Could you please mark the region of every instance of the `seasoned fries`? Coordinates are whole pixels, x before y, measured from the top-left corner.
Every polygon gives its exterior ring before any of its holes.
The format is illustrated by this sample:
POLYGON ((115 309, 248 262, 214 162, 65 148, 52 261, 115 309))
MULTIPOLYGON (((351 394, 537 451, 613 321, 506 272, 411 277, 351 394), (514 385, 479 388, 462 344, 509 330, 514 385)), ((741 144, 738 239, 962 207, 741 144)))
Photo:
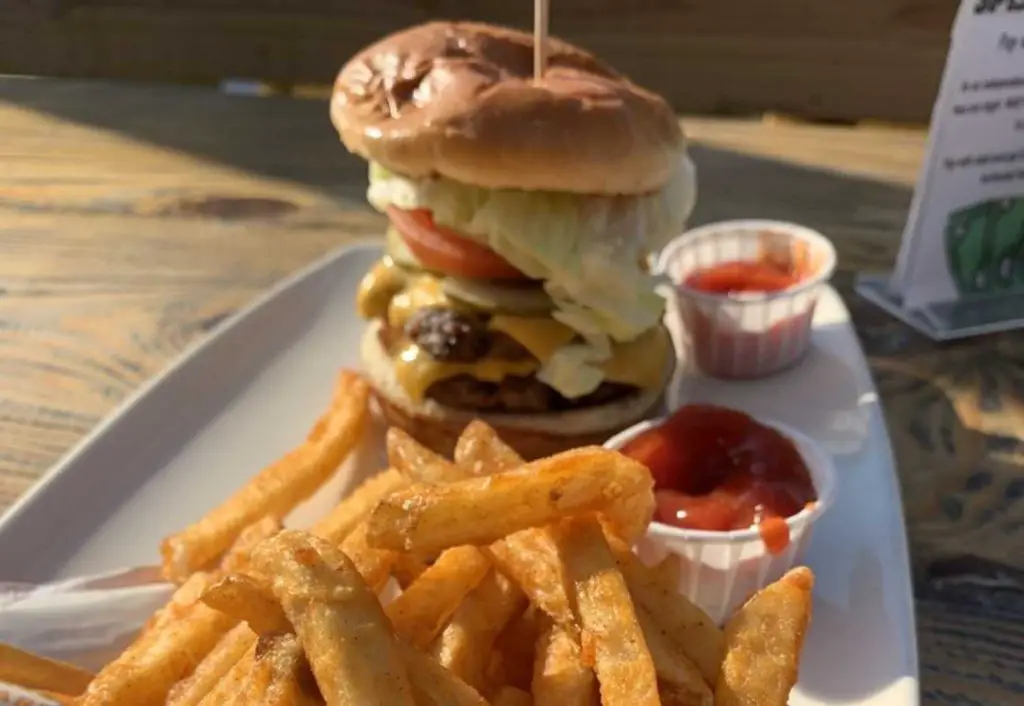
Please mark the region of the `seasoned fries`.
POLYGON ((360 442, 366 422, 369 388, 366 382, 356 374, 346 371, 340 374, 330 409, 318 420, 302 445, 259 473, 220 506, 209 513, 198 522, 165 540, 162 547, 165 573, 169 579, 179 582, 208 565, 229 548, 245 527, 265 516, 283 517, 302 501, 312 495, 334 472, 348 454, 360 442))
POLYGON ((73 666, 28 653, 9 645, 0 644, 0 681, 16 684, 31 689, 43 689, 61 694, 75 696, 82 693, 93 678, 92 674, 73 666))
POLYGON ((261 636, 255 650, 255 660, 245 685, 236 695, 235 702, 242 704, 260 704, 264 706, 311 706, 324 703, 319 697, 318 688, 313 678, 302 647, 294 635, 290 634, 261 636))
POLYGON ((799 567, 790 571, 780 580, 756 593, 727 623, 725 632, 726 654, 715 690, 715 706, 759 706, 785 704, 798 676, 798 660, 811 614, 811 593, 814 581, 810 569, 799 567))
POLYGON ((490 568, 490 563, 477 547, 463 546, 445 550, 433 565, 387 606, 386 613, 396 633, 418 647, 426 647, 440 631, 465 597, 484 577, 490 568))
POLYGON ((512 470, 524 464, 523 460, 514 450, 503 442, 491 426, 479 420, 474 420, 467 425, 457 443, 454 453, 454 462, 466 477, 492 475, 512 470))
POLYGON ((460 469, 439 455, 431 451, 415 440, 407 433, 397 428, 390 428, 386 435, 386 446, 389 463, 411 481, 429 484, 437 484, 458 480, 464 476, 460 469))
POLYGON ((592 706, 597 697, 597 684, 594 672, 584 660, 578 638, 564 626, 549 621, 537 642, 532 688, 535 706, 592 706))
POLYGON ((594 447, 564 452, 500 474, 457 481, 443 485, 418 485, 393 493, 382 500, 368 518, 370 546, 415 552, 428 552, 465 544, 488 544, 520 530, 547 525, 567 516, 601 512, 621 537, 630 541, 638 539, 652 518, 654 506, 653 482, 649 472, 643 465, 617 453, 594 447))
POLYGON ((247 624, 239 624, 226 634, 213 649, 197 666, 189 677, 177 683, 171 690, 167 699, 167 706, 197 706, 216 686, 235 664, 239 662, 248 650, 256 641, 257 637, 247 624))
POLYGON ((304 446, 262 472, 226 503, 165 543, 166 569, 180 584, 168 605, 155 613, 138 639, 96 676, 0 645, 0 678, 37 690, 81 697, 77 706, 215 706, 251 704, 279 706, 785 706, 797 676, 800 652, 810 615, 811 572, 798 568, 753 596, 720 630, 701 609, 676 594, 677 558, 648 568, 629 549, 644 530, 653 512, 652 481, 645 468, 613 451, 587 447, 525 464, 484 422, 469 423, 456 446, 453 462, 436 455, 398 429, 386 435, 390 468, 367 480, 309 531, 282 530, 280 517, 322 483, 356 443, 367 415, 367 387, 357 376, 342 373, 332 405, 304 446), (400 590, 389 602, 380 598, 396 583, 400 590))
POLYGON ((652 659, 636 616, 625 580, 619 572, 600 525, 596 519, 584 517, 566 521, 558 529, 560 555, 566 566, 579 623, 584 654, 592 654, 603 706, 660 706, 657 679, 652 659))
POLYGON ((317 682, 328 705, 386 704, 414 706, 410 682, 391 628, 376 596, 345 556, 338 566, 329 566, 323 555, 331 548, 322 541, 296 531, 284 531, 257 548, 252 559, 255 569, 269 579, 269 585, 302 642, 317 682))
POLYGON ((525 607, 525 597, 521 590, 505 576, 492 569, 459 606, 430 650, 437 661, 468 684, 479 690, 485 688, 485 677, 495 640, 514 615, 525 607))
POLYGON ((388 469, 366 480, 358 487, 329 514, 313 527, 312 532, 334 544, 340 543, 366 518, 382 497, 408 484, 409 480, 395 469, 388 469))

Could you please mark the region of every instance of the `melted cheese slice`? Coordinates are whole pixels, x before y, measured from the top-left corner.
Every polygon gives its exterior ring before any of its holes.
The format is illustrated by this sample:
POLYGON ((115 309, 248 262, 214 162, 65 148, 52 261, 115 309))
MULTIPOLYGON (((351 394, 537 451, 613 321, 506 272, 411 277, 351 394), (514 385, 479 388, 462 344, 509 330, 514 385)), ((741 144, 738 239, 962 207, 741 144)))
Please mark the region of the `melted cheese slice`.
POLYGON ((411 344, 401 350, 394 362, 396 377, 399 383, 413 400, 418 402, 424 399, 427 389, 436 382, 465 374, 483 381, 497 383, 510 376, 524 376, 532 374, 540 368, 538 361, 532 359, 516 361, 485 359, 472 363, 451 363, 436 361, 425 351, 415 344, 411 344))
MULTIPOLYGON (((433 383, 460 375, 469 375, 479 380, 497 383, 510 376, 524 376, 538 373, 560 351, 578 342, 577 332, 560 322, 547 317, 526 317, 498 314, 490 317, 489 328, 507 335, 528 350, 534 359, 517 361, 485 359, 472 363, 449 363, 436 361, 417 345, 411 343, 400 351, 395 361, 397 379, 413 400, 421 401, 433 383)), ((441 279, 429 274, 410 274, 385 259, 365 276, 357 297, 358 312, 366 318, 387 318, 389 325, 400 329, 418 309, 429 307, 469 308, 445 295, 441 279)), ((670 340, 664 328, 658 327, 648 331, 633 341, 614 345, 607 360, 585 363, 591 374, 597 369, 603 379, 646 389, 658 387, 662 383, 666 361, 672 353, 670 340)), ((555 388, 570 389, 579 387, 571 371, 560 371, 561 381, 553 380, 555 388)))
MULTIPOLYGON (((510 376, 524 376, 537 373, 542 365, 536 359, 513 361, 493 359, 485 359, 472 363, 448 363, 436 361, 417 345, 411 343, 399 353, 395 361, 396 376, 400 384, 414 401, 422 401, 429 387, 436 382, 460 375, 468 375, 480 380, 497 383, 510 376)), ((662 384, 666 361, 671 352, 668 334, 660 327, 646 333, 634 341, 614 347, 611 359, 593 365, 603 372, 604 379, 645 389, 653 389, 662 384)))
POLYGON ((572 342, 576 337, 576 332, 560 322, 550 318, 530 317, 521 317, 498 314, 490 319, 489 328, 507 335, 521 345, 540 361, 545 362, 560 348, 572 342))

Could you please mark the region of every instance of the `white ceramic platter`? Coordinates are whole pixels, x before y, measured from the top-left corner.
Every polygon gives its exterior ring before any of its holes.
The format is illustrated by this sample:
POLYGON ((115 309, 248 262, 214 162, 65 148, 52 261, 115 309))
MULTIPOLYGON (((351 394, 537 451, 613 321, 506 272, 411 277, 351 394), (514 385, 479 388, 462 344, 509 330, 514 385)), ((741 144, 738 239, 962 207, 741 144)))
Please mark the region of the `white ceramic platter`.
MULTIPOLYGON (((362 325, 353 311, 357 282, 381 251, 368 245, 340 251, 273 290, 145 388, 83 442, 0 520, 0 579, 39 582, 128 566, 157 563, 160 538, 203 515, 257 470, 297 443, 328 401, 337 368, 358 365, 358 341, 362 325)), ((681 378, 670 399, 699 399, 730 405, 795 426, 834 451, 841 481, 836 504, 817 526, 806 561, 817 574, 813 625, 804 650, 801 678, 790 705, 859 704, 874 706, 918 706, 916 645, 907 553, 899 493, 883 417, 857 340, 839 296, 829 289, 815 318, 815 349, 798 369, 759 383, 728 385, 696 377, 681 378)), ((348 472, 313 504, 329 503, 356 480, 348 472)))

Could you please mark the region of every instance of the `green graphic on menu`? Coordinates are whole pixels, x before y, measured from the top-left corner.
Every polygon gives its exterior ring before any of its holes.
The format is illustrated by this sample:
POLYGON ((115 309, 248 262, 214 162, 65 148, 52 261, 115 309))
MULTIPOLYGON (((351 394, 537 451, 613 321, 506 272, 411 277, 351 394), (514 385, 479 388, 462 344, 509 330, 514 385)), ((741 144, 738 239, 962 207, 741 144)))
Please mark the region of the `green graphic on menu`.
POLYGON ((1024 289, 1024 196, 977 203, 955 212, 948 218, 945 239, 949 272, 961 296, 996 294, 1024 289))

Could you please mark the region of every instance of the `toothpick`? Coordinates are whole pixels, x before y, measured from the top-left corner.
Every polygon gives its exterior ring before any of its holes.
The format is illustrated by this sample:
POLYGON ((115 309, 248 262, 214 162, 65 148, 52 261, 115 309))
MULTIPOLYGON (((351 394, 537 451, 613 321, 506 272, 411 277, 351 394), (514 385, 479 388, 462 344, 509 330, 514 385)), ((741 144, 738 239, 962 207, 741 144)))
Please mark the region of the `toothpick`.
POLYGON ((549 19, 549 0, 535 0, 534 37, 534 79, 539 79, 543 76, 547 62, 547 43, 549 19))

